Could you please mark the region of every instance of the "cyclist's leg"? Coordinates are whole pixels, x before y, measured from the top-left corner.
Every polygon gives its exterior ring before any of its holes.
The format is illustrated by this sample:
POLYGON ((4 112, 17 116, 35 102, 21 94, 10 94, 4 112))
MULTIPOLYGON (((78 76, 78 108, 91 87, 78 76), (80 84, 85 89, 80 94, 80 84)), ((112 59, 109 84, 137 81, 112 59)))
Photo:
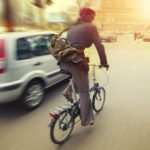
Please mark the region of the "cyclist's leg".
MULTIPOLYGON (((69 83, 65 89, 64 90, 62 94, 64 95, 67 100, 68 101, 73 102, 72 93, 72 87, 70 81, 69 83)), ((61 63, 60 66, 60 68, 65 70, 69 71, 68 66, 67 64, 61 63)), ((75 91, 78 93, 76 85, 74 84, 75 91)))
POLYGON ((62 64, 59 66, 63 69, 68 71, 72 73, 72 76, 75 84, 77 88, 78 92, 80 96, 80 110, 81 124, 84 125, 88 124, 92 121, 94 120, 93 112, 92 108, 91 103, 89 92, 89 85, 88 76, 88 72, 81 70, 81 67, 71 64, 62 64))
MULTIPOLYGON (((73 92, 71 83, 69 81, 69 83, 65 89, 64 91, 69 91, 71 94, 73 92)), ((78 94, 78 90, 76 84, 74 83, 74 79, 72 79, 73 81, 74 86, 76 94, 77 92, 78 94)))
POLYGON ((70 81, 69 84, 67 86, 64 90, 62 94, 64 95, 67 100, 68 101, 72 103, 73 103, 72 93, 72 89, 70 81))
POLYGON ((82 125, 86 125, 90 123, 90 122, 94 120, 93 112, 91 103, 89 91, 89 87, 88 72, 81 70, 81 67, 76 66, 72 65, 70 65, 69 70, 72 74, 73 80, 74 80, 74 84, 76 85, 78 92, 80 96, 80 109, 81 123, 82 125))
POLYGON ((80 71, 82 72, 77 73, 79 74, 74 75, 74 79, 78 89, 80 97, 80 108, 81 114, 80 112, 81 118, 81 123, 82 125, 86 125, 90 123, 90 122, 94 120, 93 112, 90 98, 89 89, 88 73, 84 72, 80 71))

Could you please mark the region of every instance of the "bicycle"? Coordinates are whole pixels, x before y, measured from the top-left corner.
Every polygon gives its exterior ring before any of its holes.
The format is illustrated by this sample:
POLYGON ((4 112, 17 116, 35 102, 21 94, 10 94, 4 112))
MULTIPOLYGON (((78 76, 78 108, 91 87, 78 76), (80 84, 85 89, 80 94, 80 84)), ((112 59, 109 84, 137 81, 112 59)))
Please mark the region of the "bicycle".
MULTIPOLYGON (((79 99, 78 100, 77 97, 73 83, 71 74, 69 72, 63 71, 62 73, 70 75, 70 81, 72 88, 72 92, 74 101, 73 103, 69 103, 69 102, 63 105, 58 106, 55 108, 50 112, 50 117, 51 115, 52 119, 49 126, 50 128, 50 137, 53 143, 58 144, 62 144, 66 142, 69 138, 71 134, 75 124, 80 121, 79 119, 76 123, 75 120, 80 114, 80 109, 79 104, 80 106, 79 99), (59 132, 58 138, 55 131, 58 126, 58 131, 62 131, 62 134, 65 136, 60 137, 59 138, 60 134, 59 132)), ((93 85, 89 90, 91 93, 92 91, 94 92, 92 100, 92 104, 93 110, 97 113, 101 111, 103 107, 105 101, 106 95, 105 89, 99 85, 100 84, 96 81, 95 68, 98 67, 99 67, 99 65, 91 64, 88 65, 93 67, 92 73, 93 85)))

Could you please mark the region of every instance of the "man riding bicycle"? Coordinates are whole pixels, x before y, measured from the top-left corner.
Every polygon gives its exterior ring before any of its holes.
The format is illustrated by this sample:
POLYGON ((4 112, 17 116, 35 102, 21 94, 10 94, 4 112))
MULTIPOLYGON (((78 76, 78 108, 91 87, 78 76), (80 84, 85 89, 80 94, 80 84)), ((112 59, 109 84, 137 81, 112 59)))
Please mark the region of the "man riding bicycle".
MULTIPOLYGON (((89 70, 88 61, 85 59, 84 50, 89 47, 94 43, 95 46, 97 50, 100 60, 100 67, 105 67, 108 71, 109 65, 107 64, 107 60, 104 47, 101 42, 96 26, 90 23, 94 20, 95 15, 95 11, 89 8, 84 8, 80 10, 80 16, 76 23, 70 28, 67 34, 67 39, 71 44, 71 46, 76 48, 77 49, 82 53, 80 54, 84 61, 82 61, 78 63, 60 63, 60 68, 68 71, 72 74, 74 85, 76 89, 76 90, 79 94, 80 98, 80 110, 81 124, 82 126, 91 125, 94 123, 94 118, 91 103, 89 92, 89 87, 88 72, 89 70)), ((71 94, 72 90, 70 85, 70 83, 64 91, 63 94, 67 99, 68 101, 73 102, 72 96, 71 94)), ((78 62, 78 59, 73 61, 78 62)))

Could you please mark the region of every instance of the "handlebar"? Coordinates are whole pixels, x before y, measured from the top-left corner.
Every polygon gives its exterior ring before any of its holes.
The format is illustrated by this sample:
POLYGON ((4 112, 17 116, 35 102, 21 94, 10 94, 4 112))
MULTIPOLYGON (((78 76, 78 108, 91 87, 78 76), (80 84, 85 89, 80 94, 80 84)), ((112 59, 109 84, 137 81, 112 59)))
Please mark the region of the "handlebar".
POLYGON ((94 64, 89 64, 89 66, 100 67, 100 65, 94 64))
POLYGON ((103 66, 104 65, 91 64, 89 64, 89 66, 101 68, 102 70, 103 67, 106 68, 106 72, 109 68, 109 65, 107 64, 103 66))
POLYGON ((105 71, 101 68, 105 67, 100 65, 94 64, 90 64, 88 65, 93 67, 92 70, 93 68, 93 72, 92 72, 94 83, 96 80, 96 75, 95 77, 96 73, 96 68, 95 70, 96 67, 100 68, 103 73, 104 71, 104 73, 106 76, 107 80, 105 84, 104 83, 103 87, 107 85, 109 81, 109 77, 107 73, 106 72, 108 70, 109 66, 109 64, 107 69, 106 67, 106 71, 105 71))

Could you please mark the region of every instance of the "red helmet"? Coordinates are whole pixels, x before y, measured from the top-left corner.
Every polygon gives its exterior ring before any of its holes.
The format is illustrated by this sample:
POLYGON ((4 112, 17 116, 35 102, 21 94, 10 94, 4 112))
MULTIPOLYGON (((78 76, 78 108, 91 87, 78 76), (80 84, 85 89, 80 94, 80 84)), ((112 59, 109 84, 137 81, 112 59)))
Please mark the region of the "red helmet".
POLYGON ((89 8, 84 8, 80 9, 80 16, 85 15, 94 15, 94 17, 96 13, 95 12, 95 11, 89 8))

